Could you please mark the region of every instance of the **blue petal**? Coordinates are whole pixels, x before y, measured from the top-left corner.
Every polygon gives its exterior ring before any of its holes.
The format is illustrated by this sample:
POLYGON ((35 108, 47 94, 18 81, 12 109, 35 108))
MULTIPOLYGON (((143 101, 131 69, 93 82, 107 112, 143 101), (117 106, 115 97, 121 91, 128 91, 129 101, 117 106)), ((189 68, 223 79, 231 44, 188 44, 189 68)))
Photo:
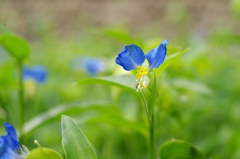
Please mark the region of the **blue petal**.
POLYGON ((92 58, 86 58, 83 62, 84 68, 90 76, 95 76, 99 73, 104 71, 105 69, 105 63, 102 61, 98 59, 92 58))
POLYGON ((22 159, 22 158, 18 153, 14 152, 8 144, 7 138, 5 136, 1 136, 0 139, 0 159, 22 159))
POLYGON ((22 148, 21 150, 17 135, 15 128, 13 126, 6 122, 4 125, 5 128, 7 132, 6 136, 0 136, 0 159, 23 159, 23 157, 18 152, 23 153, 22 148))
POLYGON ((149 63, 149 70, 151 70, 153 68, 158 68, 160 64, 162 64, 165 58, 167 50, 166 45, 168 44, 168 40, 164 40, 157 48, 153 49, 146 54, 146 57, 149 63))
POLYGON ((35 80, 38 83, 44 83, 46 81, 47 77, 47 69, 46 71, 45 67, 41 66, 36 66, 32 68, 24 67, 23 70, 23 78, 24 80, 31 79, 35 80))
POLYGON ((23 75, 23 80, 30 79, 33 77, 33 73, 32 69, 28 68, 29 67, 24 67, 22 71, 23 75))
POLYGON ((116 59, 116 63, 123 67, 125 70, 129 71, 134 69, 138 66, 141 66, 143 63, 145 59, 145 56, 141 48, 137 46, 132 44, 132 45, 125 46, 125 47, 121 53, 120 53, 116 59))
POLYGON ((13 151, 17 153, 17 152, 21 150, 20 145, 19 143, 17 134, 15 128, 7 122, 3 124, 5 125, 4 126, 7 132, 6 138, 7 140, 8 145, 13 151))
POLYGON ((2 158, 2 157, 7 151, 7 149, 8 145, 7 140, 5 136, 1 136, 0 139, 0 158, 2 158))
POLYGON ((44 83, 46 81, 47 77, 47 69, 46 71, 45 67, 41 66, 36 66, 32 68, 33 72, 33 77, 36 81, 36 82, 40 83, 44 83))

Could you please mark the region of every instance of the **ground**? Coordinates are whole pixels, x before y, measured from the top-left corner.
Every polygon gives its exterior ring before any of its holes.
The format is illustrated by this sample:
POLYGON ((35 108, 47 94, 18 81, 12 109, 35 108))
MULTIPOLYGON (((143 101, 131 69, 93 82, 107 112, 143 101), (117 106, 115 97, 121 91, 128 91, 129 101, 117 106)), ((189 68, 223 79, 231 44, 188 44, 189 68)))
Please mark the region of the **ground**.
POLYGON ((204 0, 200 1, 186 0, 155 0, 145 1, 147 0, 68 0, 70 1, 62 0, 38 0, 40 1, 26 0, 19 1, 15 0, 0 0, 0 22, 12 30, 26 37, 31 37, 32 32, 37 29, 41 28, 45 29, 50 27, 60 35, 67 35, 81 31, 82 28, 88 26, 101 26, 105 27, 118 26, 126 26, 135 31, 150 30, 159 34, 161 31, 162 36, 174 36, 183 32, 210 32, 214 29, 219 28, 230 27, 237 32, 240 25, 239 21, 234 18, 231 13, 229 0, 204 0))

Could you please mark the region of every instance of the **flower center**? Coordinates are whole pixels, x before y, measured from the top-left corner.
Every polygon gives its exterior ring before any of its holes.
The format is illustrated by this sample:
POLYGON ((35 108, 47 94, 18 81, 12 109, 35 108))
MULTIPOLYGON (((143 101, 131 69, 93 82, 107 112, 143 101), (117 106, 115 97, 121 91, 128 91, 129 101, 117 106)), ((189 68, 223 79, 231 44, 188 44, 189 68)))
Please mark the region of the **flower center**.
POLYGON ((144 75, 148 75, 148 69, 141 66, 137 66, 137 72, 136 77, 139 81, 144 75))
POLYGON ((149 84, 150 80, 148 77, 148 69, 141 66, 137 66, 137 72, 136 76, 137 80, 136 81, 136 86, 135 84, 137 91, 143 88, 147 88, 145 87, 149 84))

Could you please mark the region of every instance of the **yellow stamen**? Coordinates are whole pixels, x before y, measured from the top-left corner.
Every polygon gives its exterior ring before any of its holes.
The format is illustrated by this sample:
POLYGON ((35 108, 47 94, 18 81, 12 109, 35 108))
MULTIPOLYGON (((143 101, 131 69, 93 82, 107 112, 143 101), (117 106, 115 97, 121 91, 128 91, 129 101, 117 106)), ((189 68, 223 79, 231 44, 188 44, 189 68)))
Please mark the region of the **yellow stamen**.
POLYGON ((136 78, 139 80, 143 77, 141 76, 148 75, 148 69, 141 66, 137 66, 137 71, 136 78))

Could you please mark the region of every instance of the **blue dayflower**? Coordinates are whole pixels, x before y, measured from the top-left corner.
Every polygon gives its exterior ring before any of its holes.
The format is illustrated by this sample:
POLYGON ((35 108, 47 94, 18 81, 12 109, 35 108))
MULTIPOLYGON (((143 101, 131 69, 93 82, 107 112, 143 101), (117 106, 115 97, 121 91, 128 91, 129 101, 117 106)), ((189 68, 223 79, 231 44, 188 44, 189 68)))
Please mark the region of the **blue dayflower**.
POLYGON ((3 124, 7 132, 8 133, 4 136, 5 135, 0 136, 0 158, 3 159, 23 159, 22 155, 24 154, 24 153, 21 148, 20 145, 16 131, 14 127, 7 122, 3 124))
POLYGON ((23 79, 25 80, 29 80, 29 79, 33 80, 38 83, 40 84, 45 82, 47 78, 47 71, 45 67, 37 65, 38 66, 31 67, 33 68, 25 67, 24 67, 22 71, 23 71, 23 79))
POLYGON ((105 69, 105 63, 102 61, 98 59, 92 58, 86 58, 85 60, 84 58, 82 65, 83 67, 87 72, 90 76, 95 76, 99 73, 104 71, 105 69))
POLYGON ((73 59, 73 61, 71 63, 74 69, 78 70, 82 70, 86 72, 89 76, 95 76, 99 73, 104 72, 106 70, 106 66, 105 62, 97 58, 88 57, 82 56, 84 57, 80 57, 73 59))
POLYGON ((158 47, 151 50, 150 50, 145 56, 141 48, 135 45, 127 45, 118 56, 116 59, 116 63, 121 66, 127 71, 134 70, 134 69, 138 70, 136 75, 137 81, 136 86, 137 90, 144 88, 148 85, 150 81, 148 77, 148 75, 152 70, 154 68, 158 68, 164 61, 167 51, 166 45, 168 44, 168 40, 164 40, 158 47), (148 69, 141 66, 145 62, 145 58, 146 58, 149 64, 149 68, 148 69))

